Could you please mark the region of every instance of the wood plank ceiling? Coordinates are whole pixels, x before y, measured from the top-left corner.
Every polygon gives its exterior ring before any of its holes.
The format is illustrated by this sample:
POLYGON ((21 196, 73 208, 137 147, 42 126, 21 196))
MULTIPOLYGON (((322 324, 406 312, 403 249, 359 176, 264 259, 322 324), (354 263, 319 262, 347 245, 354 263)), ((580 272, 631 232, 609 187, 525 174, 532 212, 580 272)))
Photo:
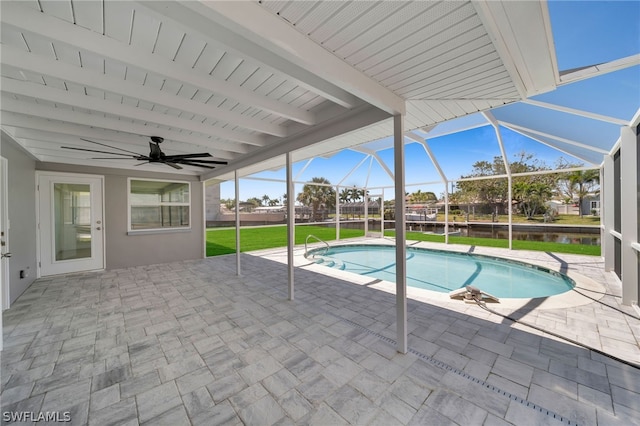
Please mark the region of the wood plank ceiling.
MULTIPOLYGON (((124 168, 134 168, 136 160, 94 160, 92 153, 60 149, 64 146, 96 149, 87 139, 144 154, 148 153, 149 136, 164 136, 163 151, 168 154, 207 152, 230 163, 212 172, 189 166, 178 172, 209 177, 330 138, 334 141, 313 148, 313 155, 391 135, 389 123, 379 121, 397 112, 405 112, 408 131, 522 99, 529 95, 554 88, 556 74, 545 3, 488 4, 465 1, 408 1, 386 2, 352 1, 170 2, 27 0, 1 2, 1 128, 40 161, 124 168), (540 40, 524 53, 512 44, 535 36, 540 40)), ((161 164, 147 164, 145 170, 176 172, 161 164)))

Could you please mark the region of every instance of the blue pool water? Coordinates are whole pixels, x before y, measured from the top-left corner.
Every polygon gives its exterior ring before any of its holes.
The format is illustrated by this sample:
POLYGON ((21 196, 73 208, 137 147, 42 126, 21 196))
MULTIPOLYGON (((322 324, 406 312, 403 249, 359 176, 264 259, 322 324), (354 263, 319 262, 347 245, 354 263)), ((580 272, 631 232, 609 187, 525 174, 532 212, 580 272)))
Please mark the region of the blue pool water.
MULTIPOLYGON (((544 297, 559 294, 570 290, 575 284, 571 279, 562 274, 540 267, 524 263, 503 259, 473 254, 414 248, 408 247, 407 252, 407 286, 442 292, 447 292, 472 285, 499 298, 531 298, 544 297)), ((358 274, 395 282, 395 247, 378 245, 350 245, 316 249, 309 252, 316 262, 358 274)))

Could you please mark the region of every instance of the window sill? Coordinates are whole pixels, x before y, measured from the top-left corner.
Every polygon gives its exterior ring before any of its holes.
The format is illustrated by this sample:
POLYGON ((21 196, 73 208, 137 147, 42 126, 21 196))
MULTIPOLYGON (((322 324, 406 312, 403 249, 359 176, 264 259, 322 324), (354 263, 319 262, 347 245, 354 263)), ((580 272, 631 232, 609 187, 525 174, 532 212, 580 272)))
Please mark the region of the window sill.
POLYGON ((157 234, 180 233, 184 233, 191 232, 191 228, 169 228, 165 229, 151 229, 131 230, 126 233, 130 236, 139 235, 150 235, 157 234))

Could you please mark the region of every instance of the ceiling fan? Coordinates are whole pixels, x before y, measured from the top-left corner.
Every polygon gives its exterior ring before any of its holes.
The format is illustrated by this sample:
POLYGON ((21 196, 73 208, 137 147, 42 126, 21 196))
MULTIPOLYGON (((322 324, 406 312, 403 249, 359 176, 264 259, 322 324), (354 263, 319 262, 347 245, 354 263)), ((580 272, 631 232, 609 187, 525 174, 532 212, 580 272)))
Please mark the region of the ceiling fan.
POLYGON ((205 160, 198 159, 205 157, 213 157, 208 153, 197 153, 189 154, 167 155, 162 152, 159 144, 163 142, 164 138, 157 136, 151 136, 149 144, 150 150, 149 155, 140 154, 135 152, 86 139, 80 138, 81 140, 128 153, 111 152, 81 148, 63 146, 60 148, 82 151, 122 156, 120 157, 94 157, 93 159, 122 159, 121 157, 128 157, 144 162, 136 165, 151 163, 163 163, 175 169, 182 169, 181 165, 186 165, 214 169, 213 164, 220 165, 224 165, 229 164, 225 161, 205 160))

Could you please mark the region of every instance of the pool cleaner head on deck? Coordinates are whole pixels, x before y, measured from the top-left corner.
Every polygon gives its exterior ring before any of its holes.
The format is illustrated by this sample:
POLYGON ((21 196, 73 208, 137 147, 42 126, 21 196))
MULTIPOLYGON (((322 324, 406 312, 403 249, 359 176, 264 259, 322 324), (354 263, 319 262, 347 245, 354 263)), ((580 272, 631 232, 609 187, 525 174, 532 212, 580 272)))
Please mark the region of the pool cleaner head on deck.
POLYGON ((454 290, 449 293, 450 298, 456 298, 461 297, 464 301, 468 303, 472 303, 488 300, 496 302, 499 302, 499 298, 485 292, 476 287, 468 285, 463 288, 454 290))

